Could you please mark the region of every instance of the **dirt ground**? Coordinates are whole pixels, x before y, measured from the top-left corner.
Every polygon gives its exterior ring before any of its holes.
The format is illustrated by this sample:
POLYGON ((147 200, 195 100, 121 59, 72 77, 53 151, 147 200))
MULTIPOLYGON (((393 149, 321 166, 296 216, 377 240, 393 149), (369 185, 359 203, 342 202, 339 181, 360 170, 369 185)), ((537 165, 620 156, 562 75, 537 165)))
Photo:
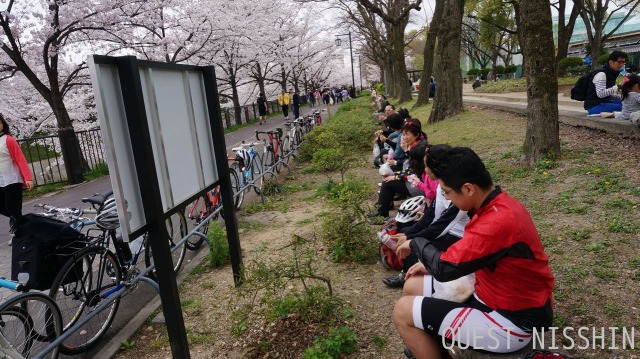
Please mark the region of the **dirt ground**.
MULTIPOLYGON (((314 242, 322 275, 331 278, 334 291, 347 299, 354 312, 353 319, 348 324, 356 329, 358 344, 356 352, 349 358, 404 358, 402 351, 404 347, 393 325, 392 312, 394 304, 401 294, 400 289, 388 289, 380 279, 396 274, 381 265, 375 258, 368 264, 337 264, 329 262, 319 234, 322 212, 331 210, 323 199, 310 199, 318 187, 329 179, 325 174, 304 173, 299 166, 292 166, 292 174, 285 182, 287 186, 303 188, 272 199, 270 210, 247 214, 245 210, 239 210, 241 244, 245 263, 253 258, 277 253, 289 244, 293 233, 314 242)), ((237 290, 233 285, 230 266, 218 269, 207 269, 191 277, 180 293, 192 358, 252 358, 249 348, 256 343, 249 342, 247 334, 238 337, 231 334, 234 324, 230 315, 230 309, 236 301, 237 290)), ((556 295, 558 314, 573 326, 610 322, 612 317, 617 325, 640 326, 639 299, 640 269, 622 268, 623 273, 603 284, 598 278, 584 278, 575 292, 566 282, 573 264, 560 265, 556 262, 581 252, 584 246, 565 239, 565 250, 549 254, 560 288, 556 295), (589 296, 597 303, 599 296, 619 299, 618 308, 624 308, 623 315, 616 316, 610 311, 592 311, 589 296), (577 292, 583 288, 590 288, 591 293, 577 292), (572 310, 577 306, 585 306, 583 311, 572 310)), ((614 163, 623 164, 625 173, 635 187, 639 187, 638 168, 640 161, 640 144, 636 140, 620 139, 586 129, 563 126, 561 130, 562 146, 575 151, 586 150, 588 156, 607 156, 614 163)), ((553 197, 573 187, 577 179, 568 175, 564 180, 546 186, 547 192, 533 196, 520 192, 512 191, 530 207, 542 233, 552 220, 556 233, 567 226, 586 226, 600 218, 588 212, 575 216, 552 215, 541 220, 535 214, 544 211, 536 206, 545 198, 553 197)), ((171 358, 170 347, 163 325, 147 324, 127 344, 127 348, 116 358, 171 358)), ((309 346, 317 328, 289 332, 285 329, 262 327, 254 330, 271 333, 274 338, 268 353, 261 358, 299 358, 304 349, 309 346)), ((511 142, 493 143, 487 151, 497 156, 514 150, 524 134, 526 122, 522 117, 477 108, 473 110, 502 118, 519 138, 511 142)), ((574 353, 576 358, 623 358, 640 357, 637 350, 629 353, 616 351, 574 353)), ((373 189, 380 178, 371 164, 349 171, 366 177, 373 189)), ((638 197, 634 198, 636 205, 629 210, 630 216, 639 224, 638 197)), ((576 263, 593 260, 593 250, 576 258, 576 263)), ((578 165, 569 162, 562 164, 561 171, 570 172, 578 165)), ((638 243, 630 242, 626 247, 636 252, 625 256, 638 256, 638 243)), ((375 189, 368 200, 372 203, 376 200, 375 189)), ((630 238, 640 239, 637 233, 631 233, 630 238)), ((597 231, 591 235, 597 237, 597 231)))

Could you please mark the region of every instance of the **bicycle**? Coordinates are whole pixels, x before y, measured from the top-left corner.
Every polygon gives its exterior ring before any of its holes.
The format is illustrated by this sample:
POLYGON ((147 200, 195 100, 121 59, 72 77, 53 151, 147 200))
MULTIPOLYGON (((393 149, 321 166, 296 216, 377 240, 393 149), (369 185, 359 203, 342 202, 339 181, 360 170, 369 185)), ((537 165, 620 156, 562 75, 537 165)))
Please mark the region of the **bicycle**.
POLYGON ((293 121, 289 121, 285 123, 286 132, 283 148, 284 149, 283 154, 285 162, 288 163, 292 154, 295 158, 295 152, 302 142, 301 127, 303 122, 303 118, 298 118, 293 121))
MULTIPOLYGON (((43 354, 44 350, 62 334, 62 320, 60 311, 56 303, 48 296, 42 293, 32 292, 14 296, 0 304, 0 358, 27 359, 39 355, 43 358, 49 358, 54 359, 58 357, 59 350, 57 346, 47 353, 43 354)), ((25 290, 21 283, 15 282, 0 278, 0 287, 19 292, 25 290)))
POLYGON ((234 161, 231 167, 234 170, 239 174, 239 186, 243 193, 250 189, 247 187, 253 187, 256 194, 261 194, 262 183, 263 179, 261 175, 263 172, 261 167, 262 159, 254 147, 257 145, 263 145, 265 142, 254 142, 247 144, 243 141, 239 147, 231 148, 235 152, 234 161), (255 182, 259 182, 259 185, 255 185, 255 182))
MULTIPOLYGON (((111 190, 104 194, 97 194, 90 198, 83 198, 82 202, 91 204, 93 208, 87 209, 69 208, 57 207, 44 204, 36 204, 35 207, 40 207, 46 211, 38 214, 42 216, 68 221, 71 227, 79 232, 91 226, 96 225, 96 221, 82 216, 85 214, 97 214, 100 206, 114 193, 111 190)), ((187 224, 183 214, 178 212, 165 220, 169 236, 170 248, 174 248, 179 240, 186 234, 187 228, 187 224)), ((150 246, 147 245, 147 236, 145 233, 141 239, 132 242, 137 248, 150 249, 145 251, 145 265, 148 267, 153 264, 153 258, 150 246)), ((173 252, 172 257, 174 265, 174 272, 178 273, 187 251, 183 248, 173 252)), ((121 236, 115 236, 115 242, 125 254, 132 252, 129 248, 124 246, 123 240, 121 236)), ((150 278, 157 281, 155 270, 149 273, 150 278)), ((99 237, 104 237, 106 230, 102 229, 99 237)), ((89 230, 99 230, 94 227, 89 230)), ((130 257, 130 253, 125 255, 130 257)))
MULTIPOLYGON (((193 227, 197 226, 212 215, 215 211, 215 215, 211 218, 215 221, 220 213, 224 218, 222 211, 222 202, 218 185, 211 190, 205 193, 205 195, 198 198, 186 206, 184 216, 193 222, 193 227)), ((191 235, 186 242, 186 248, 193 251, 198 250, 204 241, 204 238, 198 235, 191 235)), ((200 232, 205 235, 208 233, 209 226, 205 225, 200 228, 200 232)))
MULTIPOLYGON (((49 295, 58 305, 62 313, 63 331, 66 332, 83 318, 92 315, 89 319, 66 338, 60 346, 60 353, 74 355, 86 351, 97 343, 106 332, 115 317, 121 296, 136 288, 137 280, 141 272, 137 267, 139 257, 144 252, 146 268, 153 266, 153 258, 146 233, 142 235, 142 240, 135 239, 131 244, 137 247, 133 250, 117 234, 119 223, 114 199, 108 197, 111 193, 105 196, 99 195, 82 200, 99 208, 94 221, 78 216, 71 216, 72 222, 82 222, 71 227, 84 228, 87 223, 94 222, 98 228, 91 228, 86 232, 87 239, 81 249, 74 252, 62 267, 53 281, 49 295), (111 296, 126 287, 126 291, 111 300, 111 296), (98 230, 98 235, 91 235, 98 230)), ((186 253, 186 245, 176 246, 186 233, 187 225, 182 213, 177 212, 167 218, 166 222, 174 265, 174 271, 178 273, 186 253), (179 239, 174 243, 177 232, 181 233, 179 239)), ((153 270, 146 269, 148 277, 157 282, 159 279, 153 270)), ((49 206, 44 207, 50 212, 57 211, 63 213, 67 210, 49 206)))
MULTIPOLYGON (((259 137, 260 134, 264 134, 268 135, 268 140, 265 147, 262 166, 265 170, 265 172, 269 171, 274 166, 277 173, 281 171, 283 162, 281 160, 283 144, 281 140, 283 133, 282 128, 276 128, 276 131, 255 131, 257 141, 262 141, 259 137)), ((270 178, 264 179, 269 180, 270 178)))
POLYGON ((322 124, 322 120, 321 111, 319 110, 314 110, 313 113, 313 115, 315 119, 315 124, 316 126, 320 126, 322 124))

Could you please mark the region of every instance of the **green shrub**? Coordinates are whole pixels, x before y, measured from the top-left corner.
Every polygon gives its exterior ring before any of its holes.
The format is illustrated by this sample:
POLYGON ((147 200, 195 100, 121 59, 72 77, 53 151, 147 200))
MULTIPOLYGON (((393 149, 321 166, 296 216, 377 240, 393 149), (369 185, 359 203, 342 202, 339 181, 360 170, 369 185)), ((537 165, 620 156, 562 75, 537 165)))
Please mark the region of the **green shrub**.
POLYGON ((600 65, 602 65, 608 62, 608 60, 609 54, 605 53, 604 53, 598 58, 597 63, 600 65))
POLYGON ((328 359, 339 358, 343 356, 343 354, 350 354, 355 352, 358 338, 351 328, 345 327, 340 327, 331 330, 326 338, 319 338, 315 340, 313 347, 309 348, 304 352, 303 357, 305 359, 328 359))
POLYGON ((375 90, 376 90, 378 94, 383 94, 385 91, 385 87, 383 83, 375 83, 373 86, 375 90))
POLYGON ((512 64, 506 66, 504 72, 506 74, 516 73, 517 71, 517 66, 512 64))
POLYGON ((280 318, 284 318, 292 314, 296 315, 305 323, 320 323, 333 321, 334 313, 339 313, 344 305, 343 301, 338 297, 329 294, 326 286, 311 286, 301 293, 293 292, 287 294, 281 298, 277 298, 267 303, 268 308, 265 313, 268 320, 272 322, 280 318))
POLYGON ((472 68, 468 70, 466 74, 470 76, 478 75, 477 74, 481 71, 477 68, 472 68))
POLYGON ((322 225, 322 236, 329 250, 330 259, 335 262, 370 262, 375 258, 378 248, 373 227, 366 222, 364 218, 358 218, 363 216, 351 211, 337 210, 327 214, 322 225))
POLYGON ((503 75, 505 71, 505 67, 502 65, 496 65, 495 70, 496 74, 501 75, 502 73, 503 75))
POLYGON ((208 258, 209 265, 215 268, 226 265, 230 261, 229 252, 229 247, 225 230, 221 226, 218 222, 212 221, 210 225, 208 233, 210 251, 207 258, 208 258))
POLYGON ((480 70, 480 74, 483 75, 487 75, 491 72, 491 68, 484 68, 480 70))
POLYGON ((559 69, 565 71, 565 73, 568 68, 573 67, 580 66, 584 67, 584 61, 582 58, 578 57, 568 57, 559 61, 558 66, 559 69))
POLYGON ((358 97, 371 97, 371 91, 369 90, 361 90, 359 94, 358 93, 358 97))

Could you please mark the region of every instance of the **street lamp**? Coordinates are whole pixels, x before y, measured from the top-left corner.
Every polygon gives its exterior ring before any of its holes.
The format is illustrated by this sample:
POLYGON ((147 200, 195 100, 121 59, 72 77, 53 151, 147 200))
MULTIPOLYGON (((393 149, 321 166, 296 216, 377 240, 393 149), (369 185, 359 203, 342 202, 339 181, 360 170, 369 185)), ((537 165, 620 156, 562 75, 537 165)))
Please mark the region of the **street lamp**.
POLYGON ((360 79, 361 91, 363 88, 362 81, 362 77, 361 60, 361 56, 360 54, 358 58, 359 60, 359 75, 360 79))
POLYGON ((342 42, 340 38, 338 37, 343 36, 348 36, 349 38, 350 59, 351 64, 352 80, 352 85, 355 92, 355 82, 354 69, 354 65, 352 49, 351 33, 350 31, 346 34, 342 34, 336 35, 336 46, 340 47, 342 42))

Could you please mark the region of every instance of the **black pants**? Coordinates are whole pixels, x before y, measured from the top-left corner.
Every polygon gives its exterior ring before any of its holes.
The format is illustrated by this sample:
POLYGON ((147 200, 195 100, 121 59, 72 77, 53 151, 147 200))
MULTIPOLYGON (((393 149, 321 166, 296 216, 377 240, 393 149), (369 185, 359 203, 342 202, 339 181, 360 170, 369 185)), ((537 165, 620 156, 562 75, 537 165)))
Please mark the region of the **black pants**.
POLYGON ((284 117, 288 117, 288 115, 289 105, 282 105, 282 109, 284 117))
POLYGON ((22 200, 22 183, 14 183, 4 187, 0 187, 0 214, 6 216, 10 218, 10 226, 12 227, 17 219, 21 216, 22 200))
POLYGON ((400 180, 393 180, 395 181, 383 182, 380 188, 379 198, 377 203, 378 207, 378 216, 387 217, 389 216, 389 211, 395 195, 397 194, 401 197, 407 197, 411 196, 411 195, 407 187, 406 181, 400 180))
POLYGON ((293 105, 293 113, 294 119, 296 119, 300 117, 299 112, 299 105, 293 105))

